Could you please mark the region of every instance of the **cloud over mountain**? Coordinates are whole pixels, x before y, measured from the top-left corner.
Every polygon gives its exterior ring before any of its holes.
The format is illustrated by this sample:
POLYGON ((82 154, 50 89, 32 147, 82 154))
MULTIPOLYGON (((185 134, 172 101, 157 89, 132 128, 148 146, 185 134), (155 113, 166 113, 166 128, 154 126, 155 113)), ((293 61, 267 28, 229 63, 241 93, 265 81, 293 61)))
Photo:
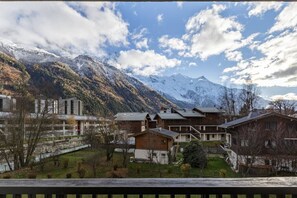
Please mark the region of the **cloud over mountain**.
POLYGON ((94 2, 71 2, 67 3, 63 2, 0 2, 1 11, 0 14, 0 37, 10 40, 16 43, 21 43, 29 46, 33 46, 43 48, 49 51, 56 51, 60 52, 65 51, 72 55, 83 54, 83 53, 94 54, 101 56, 105 54, 103 48, 105 44, 116 45, 127 45, 128 28, 128 24, 124 22, 120 14, 115 11, 114 3, 94 2))

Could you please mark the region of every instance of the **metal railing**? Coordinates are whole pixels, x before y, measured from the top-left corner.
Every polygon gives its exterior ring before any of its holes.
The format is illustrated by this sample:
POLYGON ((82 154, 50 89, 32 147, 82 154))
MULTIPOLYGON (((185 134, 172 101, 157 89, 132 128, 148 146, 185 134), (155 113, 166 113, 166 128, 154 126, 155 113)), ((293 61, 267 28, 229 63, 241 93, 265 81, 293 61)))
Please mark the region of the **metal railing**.
POLYGON ((250 198, 254 197, 269 198, 270 196, 276 198, 297 198, 297 177, 276 177, 274 178, 199 178, 191 179, 179 178, 143 179, 57 179, 46 179, 42 180, 30 179, 14 180, 12 179, 0 180, 0 198, 8 197, 19 198, 23 195, 28 195, 28 198, 34 198, 40 194, 47 198, 51 198, 55 196, 57 198, 65 198, 69 195, 74 195, 78 198, 80 198, 84 195, 90 195, 95 198, 99 195, 105 195, 109 198, 111 198, 115 195, 120 195, 124 198, 128 198, 131 195, 141 198, 149 196, 157 198, 161 195, 166 195, 172 198, 178 197, 189 198, 198 195, 202 198, 207 198, 212 197, 219 198, 226 197, 230 198, 241 197, 250 198))

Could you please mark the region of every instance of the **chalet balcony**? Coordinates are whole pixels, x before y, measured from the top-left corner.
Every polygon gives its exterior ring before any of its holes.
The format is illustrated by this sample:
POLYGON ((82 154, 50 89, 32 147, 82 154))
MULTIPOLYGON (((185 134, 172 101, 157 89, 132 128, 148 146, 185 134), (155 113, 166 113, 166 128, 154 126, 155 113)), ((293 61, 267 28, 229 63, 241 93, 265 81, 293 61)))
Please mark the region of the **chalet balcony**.
POLYGON ((236 198, 234 197, 243 198, 273 198, 297 198, 297 178, 293 177, 276 177, 272 178, 197 178, 193 179, 179 178, 174 179, 170 178, 154 179, 155 178, 136 179, 43 179, 39 180, 32 179, 20 180, 10 179, 0 180, 0 198, 8 197, 19 198, 25 196, 29 198, 41 197, 50 198, 54 197, 59 198, 74 197, 78 198, 85 197, 90 197, 95 198, 104 196, 108 198, 117 197, 129 198, 127 197, 149 198, 153 197, 157 198, 161 197, 180 198, 178 197, 187 198, 195 197, 204 198, 236 198))

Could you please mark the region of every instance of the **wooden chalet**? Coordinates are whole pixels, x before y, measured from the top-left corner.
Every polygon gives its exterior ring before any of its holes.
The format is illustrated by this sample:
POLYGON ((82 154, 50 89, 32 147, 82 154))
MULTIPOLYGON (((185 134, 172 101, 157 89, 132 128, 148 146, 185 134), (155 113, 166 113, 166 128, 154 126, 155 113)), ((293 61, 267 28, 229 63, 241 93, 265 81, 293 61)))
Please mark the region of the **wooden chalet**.
POLYGON ((201 133, 201 140, 204 141, 227 141, 228 143, 228 139, 226 136, 225 131, 220 128, 219 127, 220 124, 224 123, 224 119, 223 115, 224 111, 221 110, 214 107, 197 107, 193 109, 193 110, 203 115, 204 117, 201 121, 199 125, 195 125, 195 126, 201 133))
POLYGON ((166 164, 168 163, 168 156, 169 154, 174 155, 175 151, 173 143, 174 143, 176 139, 179 135, 178 133, 161 128, 155 128, 153 129, 149 129, 141 133, 134 135, 135 139, 135 159, 138 160, 149 161, 157 163, 166 164))
POLYGON ((253 167, 258 174, 265 175, 269 174, 273 171, 279 171, 283 170, 297 172, 297 118, 287 116, 274 112, 267 112, 258 110, 252 112, 247 116, 233 121, 222 124, 220 127, 226 130, 227 134, 230 134, 231 139, 230 143, 230 147, 226 149, 228 154, 228 159, 231 164, 233 169, 243 171, 253 167), (260 173, 256 170, 261 170, 260 173))
POLYGON ((144 131, 149 128, 149 123, 152 123, 150 115, 146 112, 145 113, 139 112, 125 112, 121 113, 117 113, 114 117, 118 127, 120 130, 124 130, 128 132, 128 134, 133 134, 140 133, 144 131))

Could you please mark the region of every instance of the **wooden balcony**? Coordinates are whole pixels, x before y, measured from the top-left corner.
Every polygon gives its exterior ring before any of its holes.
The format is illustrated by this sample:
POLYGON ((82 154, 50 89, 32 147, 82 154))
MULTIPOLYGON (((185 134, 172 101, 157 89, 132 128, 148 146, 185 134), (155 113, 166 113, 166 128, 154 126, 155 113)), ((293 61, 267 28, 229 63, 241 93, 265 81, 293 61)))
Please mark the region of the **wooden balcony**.
POLYGON ((193 179, 177 178, 173 178, 152 179, 148 178, 142 179, 59 179, 32 179, 20 180, 10 179, 0 180, 0 198, 8 197, 19 198, 23 195, 28 195, 28 198, 34 198, 38 195, 47 198, 65 198, 70 195, 80 198, 84 195, 89 195, 93 198, 95 198, 99 195, 104 195, 111 198, 115 195, 121 195, 121 197, 126 198, 131 196, 140 198, 147 197, 152 197, 159 198, 160 195, 167 195, 166 197, 174 198, 175 197, 190 198, 197 195, 201 198, 207 198, 211 197, 220 198, 233 198, 237 197, 248 198, 256 197, 267 198, 271 197, 276 198, 297 198, 297 177, 275 177, 273 178, 197 178, 193 179))

